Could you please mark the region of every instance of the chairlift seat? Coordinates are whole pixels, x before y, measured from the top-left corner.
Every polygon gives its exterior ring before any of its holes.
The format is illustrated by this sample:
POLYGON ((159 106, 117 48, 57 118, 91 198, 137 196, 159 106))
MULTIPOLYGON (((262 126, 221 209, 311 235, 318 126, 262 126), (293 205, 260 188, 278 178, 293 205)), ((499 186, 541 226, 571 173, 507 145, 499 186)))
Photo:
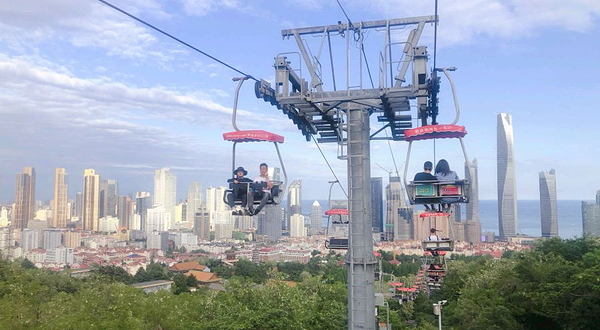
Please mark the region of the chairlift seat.
POLYGON ((331 249, 348 249, 349 243, 347 238, 330 237, 326 240, 325 244, 326 248, 331 249))
MULTIPOLYGON (((253 205, 259 205, 261 201, 262 197, 262 189, 266 188, 266 183, 246 182, 248 183, 229 183, 229 187, 225 190, 223 198, 224 202, 227 203, 227 195, 232 194, 236 188, 239 189, 243 189, 247 190, 247 193, 254 193, 253 205)), ((271 189, 271 195, 267 202, 267 205, 277 204, 274 199, 280 196, 281 191, 280 187, 282 182, 277 181, 273 181, 274 185, 271 189)), ((235 205, 242 205, 242 197, 234 196, 235 205)))
POLYGON ((434 252, 435 251, 453 251, 453 240, 440 240, 432 241, 434 240, 430 241, 422 241, 422 246, 423 250, 428 251, 434 252))

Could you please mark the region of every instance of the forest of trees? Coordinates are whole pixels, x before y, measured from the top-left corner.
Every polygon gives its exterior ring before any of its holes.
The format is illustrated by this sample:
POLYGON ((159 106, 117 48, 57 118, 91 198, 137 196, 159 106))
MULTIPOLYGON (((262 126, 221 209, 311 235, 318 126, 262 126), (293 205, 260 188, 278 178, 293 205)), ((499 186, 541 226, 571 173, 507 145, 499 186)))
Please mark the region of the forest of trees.
MULTIPOLYGON (((274 329, 346 329, 346 273, 341 256, 334 254, 322 255, 315 253, 309 264, 289 263, 254 263, 240 260, 234 268, 225 267, 219 260, 201 260, 226 281, 225 291, 214 291, 203 288, 190 292, 197 285, 194 280, 172 273, 164 266, 154 263, 132 276, 116 267, 95 267, 93 275, 84 279, 75 279, 66 274, 36 269, 29 261, 13 262, 0 261, 0 329, 274 329), (148 295, 128 284, 156 279, 170 279, 174 281, 173 290, 148 295), (298 282, 294 286, 285 281, 298 282)), ((551 239, 538 243, 531 251, 513 253, 500 260, 483 257, 460 258, 449 262, 449 271, 442 290, 429 297, 421 293, 415 301, 400 305, 397 301, 389 301, 392 329, 437 329, 437 319, 432 312, 432 304, 442 299, 449 300, 443 311, 443 329, 596 329, 600 312, 600 244, 596 240, 580 238, 572 240, 551 239)), ((383 271, 407 277, 416 272, 420 261, 415 256, 396 256, 402 265, 389 264, 392 254, 383 254, 383 271)), ((386 309, 379 308, 380 321, 386 319, 386 309)))

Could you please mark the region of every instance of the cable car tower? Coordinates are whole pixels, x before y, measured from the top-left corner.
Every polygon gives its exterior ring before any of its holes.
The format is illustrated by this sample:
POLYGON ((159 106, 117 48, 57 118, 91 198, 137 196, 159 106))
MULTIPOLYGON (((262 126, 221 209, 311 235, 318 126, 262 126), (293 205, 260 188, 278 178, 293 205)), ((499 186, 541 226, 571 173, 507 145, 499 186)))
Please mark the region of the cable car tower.
POLYGON ((434 70, 431 77, 427 68, 428 54, 426 47, 417 45, 426 23, 436 23, 436 16, 416 17, 353 23, 349 21, 332 25, 282 30, 282 37, 296 40, 299 53, 281 53, 275 57, 275 87, 261 79, 255 86, 256 96, 274 105, 291 119, 308 141, 315 135, 320 143, 338 143, 338 158, 347 160, 349 199, 349 247, 346 259, 348 274, 348 305, 349 329, 375 329, 374 269, 377 261, 373 253, 371 214, 371 196, 370 141, 388 139, 404 141, 404 131, 412 127, 411 107, 416 107, 421 125, 426 126, 430 116, 434 125, 437 112, 437 92, 439 88, 439 81, 434 70), (378 79, 370 88, 363 86, 364 66, 370 72, 363 43, 366 35, 371 29, 384 33, 384 43, 380 45, 378 79), (336 73, 331 51, 331 37, 345 37, 346 71, 336 73), (322 68, 321 57, 325 42, 328 46, 333 88, 327 89, 322 68), (392 39, 392 32, 399 28, 410 28, 406 42, 399 42, 392 39), (370 134, 370 114, 376 114, 383 127, 370 134), (317 52, 310 51, 308 36, 312 40, 321 40, 317 52), (302 63, 291 63, 286 55, 298 54, 302 63), (340 88, 336 83, 335 75, 346 79, 345 88, 340 88), (377 135, 389 127, 392 136, 381 137, 377 135), (306 68, 308 74, 305 80, 301 68, 306 68), (406 78, 409 68, 413 69, 411 77, 406 78), (352 86, 351 81, 360 81, 352 86))

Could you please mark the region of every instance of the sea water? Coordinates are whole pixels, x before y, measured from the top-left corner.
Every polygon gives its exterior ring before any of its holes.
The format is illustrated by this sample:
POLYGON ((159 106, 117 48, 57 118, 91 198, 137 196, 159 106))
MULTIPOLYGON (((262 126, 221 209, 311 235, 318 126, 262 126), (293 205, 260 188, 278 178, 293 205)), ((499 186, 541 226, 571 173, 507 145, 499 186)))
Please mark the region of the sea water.
MULTIPOLYGON (((558 214, 558 226, 559 236, 563 238, 570 238, 582 236, 582 218, 581 201, 577 200, 560 200, 557 202, 558 214)), ((541 223, 540 202, 537 200, 519 200, 517 203, 517 219, 518 233, 533 236, 541 236, 541 223)), ((479 203, 481 228, 482 232, 489 231, 493 231, 497 235, 499 234, 498 211, 497 200, 480 200, 479 203)), ((303 200, 302 207, 302 214, 310 215, 312 205, 315 200, 303 200)), ((323 213, 328 209, 328 200, 319 200, 323 213)), ((466 218, 466 206, 462 205, 463 220, 466 218)), ((327 226, 327 220, 325 217, 322 221, 323 226, 327 226)), ((384 202, 384 222, 385 220, 385 200, 384 202)), ((417 209, 421 209, 418 205, 417 209)))

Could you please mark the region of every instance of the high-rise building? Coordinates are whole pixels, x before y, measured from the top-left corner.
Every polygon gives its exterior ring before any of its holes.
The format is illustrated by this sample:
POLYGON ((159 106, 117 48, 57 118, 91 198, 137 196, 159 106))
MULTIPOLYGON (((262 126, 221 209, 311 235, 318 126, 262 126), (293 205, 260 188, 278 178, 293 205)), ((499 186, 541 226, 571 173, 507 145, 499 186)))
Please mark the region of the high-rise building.
POLYGON ((466 217, 467 221, 473 221, 480 222, 479 213, 479 204, 478 181, 478 172, 477 159, 473 159, 470 163, 470 169, 467 163, 465 163, 465 178, 469 181, 470 185, 470 198, 469 202, 466 206, 466 217))
POLYGON ((386 187, 386 219, 384 231, 386 240, 390 241, 397 240, 408 240, 412 239, 412 209, 407 206, 405 194, 401 181, 399 176, 390 176, 389 183, 386 187))
POLYGON ((35 249, 39 247, 40 236, 38 232, 31 229, 22 229, 20 235, 20 247, 21 247, 23 251, 29 251, 33 249, 35 249))
POLYGON ((114 233, 118 232, 119 223, 119 219, 115 217, 111 216, 107 216, 99 219, 99 227, 98 231, 105 233, 114 233))
POLYGON ((130 196, 119 196, 118 200, 117 213, 117 217, 119 220, 119 226, 124 227, 130 229, 130 220, 133 214, 133 204, 132 200, 130 196))
POLYGON ((497 124, 497 172, 499 232, 500 239, 505 240, 509 237, 515 236, 518 232, 517 211, 517 202, 516 179, 514 151, 514 141, 512 115, 499 112, 497 124))
POLYGON ((161 205, 148 209, 147 212, 146 225, 145 230, 149 235, 153 232, 161 232, 170 230, 171 222, 170 213, 168 213, 162 205, 161 205))
POLYGON ((154 185, 154 197, 153 206, 157 206, 162 205, 167 213, 171 213, 171 219, 174 219, 175 215, 175 211, 174 208, 176 204, 176 176, 170 172, 169 168, 163 168, 159 170, 155 170, 154 185))
POLYGON ((67 174, 64 168, 56 168, 55 173, 54 191, 53 210, 53 219, 52 226, 58 228, 66 228, 67 224, 68 216, 68 195, 67 174))
POLYGON ((195 215, 194 222, 194 233, 199 237, 197 238, 206 241, 210 240, 210 214, 205 206, 200 206, 197 210, 195 215))
POLYGON ((48 250, 48 249, 52 249, 63 245, 62 240, 62 233, 60 230, 52 229, 47 229, 42 232, 43 242, 43 249, 48 250))
POLYGON ((194 223, 197 211, 199 210, 202 205, 203 200, 202 191, 202 187, 201 183, 197 182, 192 182, 189 187, 187 195, 186 204, 187 202, 186 209, 186 217, 188 222, 194 223))
POLYGON ((75 208, 75 216, 81 221, 83 218, 83 208, 84 210, 83 201, 83 194, 82 192, 78 192, 76 193, 75 208))
POLYGON ((22 173, 17 174, 16 179, 16 189, 15 206, 13 212, 13 216, 12 227, 16 229, 21 229, 26 228, 29 221, 34 219, 35 213, 35 186, 36 178, 35 169, 32 167, 25 167, 22 173))
POLYGON ((136 204, 135 213, 139 218, 139 230, 145 231, 146 225, 147 214, 147 210, 152 207, 152 202, 151 197, 149 192, 136 192, 136 204))
POLYGON ((290 237, 305 237, 306 235, 305 220, 303 215, 299 214, 293 214, 290 218, 290 237))
POLYGON ((540 200, 541 220, 541 227, 542 237, 558 237, 558 226, 557 203, 556 181, 555 170, 552 169, 548 172, 543 171, 539 173, 540 200))
POLYGON ((4 207, 0 207, 0 227, 6 227, 9 225, 8 208, 4 207))
POLYGON ((108 179, 100 181, 99 200, 100 205, 99 214, 100 218, 108 216, 117 217, 118 190, 118 185, 117 180, 108 179))
POLYGON ((264 209, 265 211, 257 215, 258 219, 258 234, 266 236, 266 240, 273 242, 277 241, 281 237, 282 231, 282 224, 284 217, 285 209, 276 205, 266 205, 264 209))
POLYGON ((310 217, 311 223, 311 234, 313 235, 319 233, 321 230, 322 224, 321 226, 322 214, 323 214, 321 206, 319 202, 315 200, 312 206, 311 211, 310 217))
POLYGON ((99 192, 100 176, 96 174, 94 169, 86 169, 84 172, 84 182, 83 205, 83 229, 85 230, 98 231, 99 211, 100 206, 99 199, 99 192))
POLYGON ((9 251, 10 247, 14 245, 14 240, 12 236, 12 228, 8 227, 1 227, 0 230, 0 260, 5 259, 9 257, 9 251))
POLYGON ((584 236, 596 237, 600 237, 600 189, 596 195, 596 202, 582 202, 582 226, 584 236))
POLYGON ((382 233, 384 228, 383 217, 383 195, 382 177, 375 177, 371 179, 371 210, 372 228, 373 232, 378 233, 382 233))
POLYGON ((289 224, 289 219, 291 219, 291 216, 295 214, 302 214, 302 193, 301 184, 302 184, 301 180, 294 180, 290 185, 288 189, 287 202, 288 200, 287 214, 288 218, 287 220, 286 229, 290 229, 289 224))

